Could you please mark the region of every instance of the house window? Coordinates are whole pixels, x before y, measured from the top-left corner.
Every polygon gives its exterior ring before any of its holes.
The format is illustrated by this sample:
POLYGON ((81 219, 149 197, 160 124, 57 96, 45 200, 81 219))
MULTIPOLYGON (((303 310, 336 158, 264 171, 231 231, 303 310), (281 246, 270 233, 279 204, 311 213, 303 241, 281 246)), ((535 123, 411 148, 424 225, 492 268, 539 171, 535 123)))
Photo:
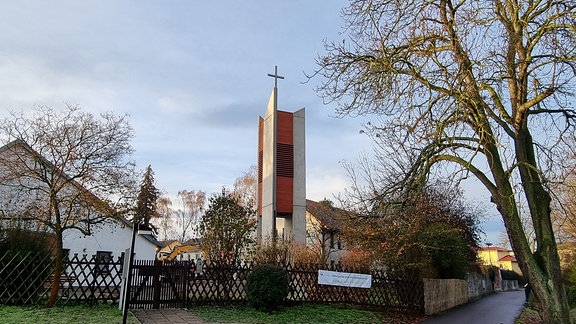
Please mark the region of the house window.
POLYGON ((110 273, 110 263, 112 260, 112 252, 108 251, 97 251, 96 255, 96 259, 95 272, 98 275, 106 275, 110 273))

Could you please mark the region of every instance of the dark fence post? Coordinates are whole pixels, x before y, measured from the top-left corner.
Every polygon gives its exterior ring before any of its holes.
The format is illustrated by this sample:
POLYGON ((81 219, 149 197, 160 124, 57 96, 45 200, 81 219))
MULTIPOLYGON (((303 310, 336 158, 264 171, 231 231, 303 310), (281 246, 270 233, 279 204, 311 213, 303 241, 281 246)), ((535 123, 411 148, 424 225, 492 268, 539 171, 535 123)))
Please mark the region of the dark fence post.
POLYGON ((135 222, 133 223, 132 234, 131 245, 129 258, 127 278, 126 292, 124 301, 123 318, 123 324, 126 324, 127 318, 127 314, 130 303, 130 295, 132 275, 132 271, 133 271, 132 267, 134 259, 134 251, 135 241, 137 230, 137 225, 135 222))
POLYGON ((158 260, 154 260, 152 274, 153 272, 153 279, 152 283, 153 289, 153 309, 159 309, 160 305, 161 288, 160 275, 162 272, 162 262, 158 260))

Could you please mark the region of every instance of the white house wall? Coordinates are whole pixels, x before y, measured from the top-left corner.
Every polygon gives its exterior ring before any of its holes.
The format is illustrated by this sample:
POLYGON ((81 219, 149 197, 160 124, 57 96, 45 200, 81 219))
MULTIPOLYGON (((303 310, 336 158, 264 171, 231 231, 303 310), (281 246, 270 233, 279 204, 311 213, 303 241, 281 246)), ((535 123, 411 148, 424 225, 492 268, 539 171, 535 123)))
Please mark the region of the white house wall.
MULTIPOLYGON (((112 252, 112 257, 116 260, 126 249, 130 248, 131 243, 132 231, 132 227, 116 222, 94 225, 93 234, 89 236, 83 235, 80 231, 73 229, 65 230, 63 237, 63 249, 69 249, 71 258, 75 253, 79 256, 85 255, 89 258, 97 253, 97 251, 103 251, 112 252)), ((156 245, 139 235, 137 235, 135 243, 135 260, 155 260, 155 252, 156 245)))

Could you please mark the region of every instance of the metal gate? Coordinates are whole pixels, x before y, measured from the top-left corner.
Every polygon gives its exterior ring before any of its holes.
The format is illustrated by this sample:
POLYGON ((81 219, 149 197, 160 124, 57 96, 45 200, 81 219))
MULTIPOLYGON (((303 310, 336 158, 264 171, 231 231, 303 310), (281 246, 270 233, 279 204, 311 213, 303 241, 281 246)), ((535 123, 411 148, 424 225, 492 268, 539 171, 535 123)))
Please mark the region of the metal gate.
POLYGON ((193 278, 193 272, 195 268, 193 262, 178 262, 164 263, 160 261, 148 260, 135 260, 132 269, 132 280, 130 290, 129 308, 136 309, 185 308, 187 300, 187 282, 193 278))

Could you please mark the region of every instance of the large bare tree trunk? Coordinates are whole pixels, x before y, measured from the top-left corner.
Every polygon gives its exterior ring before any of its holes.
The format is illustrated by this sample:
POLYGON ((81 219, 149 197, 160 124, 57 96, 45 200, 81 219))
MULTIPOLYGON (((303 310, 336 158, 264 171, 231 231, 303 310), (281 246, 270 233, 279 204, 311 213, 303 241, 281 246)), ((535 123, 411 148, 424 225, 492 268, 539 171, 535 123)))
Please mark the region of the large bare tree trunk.
POLYGON ((570 308, 567 301, 561 273, 560 262, 551 220, 551 196, 541 182, 541 176, 536 170, 537 161, 533 150, 534 144, 528 129, 520 131, 516 141, 517 159, 519 163, 519 169, 525 196, 527 201, 537 242, 536 251, 531 254, 526 240, 520 244, 526 244, 525 248, 520 249, 516 255, 520 254, 520 260, 526 260, 531 259, 532 262, 521 262, 520 266, 523 272, 527 276, 533 291, 542 308, 540 312, 545 323, 573 323, 570 314, 570 308))
POLYGON ((62 232, 57 230, 56 237, 56 252, 55 269, 53 274, 54 278, 47 303, 47 306, 50 307, 54 306, 58 298, 58 294, 60 285, 60 280, 63 268, 63 245, 62 232))

